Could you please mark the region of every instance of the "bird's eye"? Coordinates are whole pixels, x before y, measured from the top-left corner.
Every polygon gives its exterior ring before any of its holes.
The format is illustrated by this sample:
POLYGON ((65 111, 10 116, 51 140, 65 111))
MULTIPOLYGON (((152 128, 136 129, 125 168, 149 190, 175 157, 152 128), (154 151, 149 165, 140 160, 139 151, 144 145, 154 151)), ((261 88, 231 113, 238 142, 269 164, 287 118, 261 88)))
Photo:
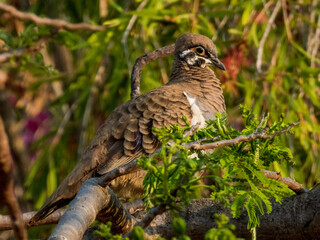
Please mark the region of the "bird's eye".
POLYGON ((200 55, 205 55, 205 50, 201 47, 196 47, 195 51, 196 49, 196 53, 198 53, 200 55))

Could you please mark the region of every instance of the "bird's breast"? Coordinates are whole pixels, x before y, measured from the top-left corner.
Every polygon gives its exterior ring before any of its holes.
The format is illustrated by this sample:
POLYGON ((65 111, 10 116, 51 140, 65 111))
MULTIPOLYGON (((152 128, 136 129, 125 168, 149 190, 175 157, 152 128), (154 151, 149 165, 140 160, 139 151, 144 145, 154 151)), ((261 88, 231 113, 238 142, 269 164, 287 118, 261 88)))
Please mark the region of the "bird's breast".
POLYGON ((193 126, 199 123, 200 123, 199 129, 200 128, 204 128, 206 123, 204 122, 210 119, 214 119, 215 117, 215 112, 214 110, 205 108, 205 104, 202 104, 200 99, 196 97, 192 97, 192 95, 187 93, 188 92, 184 92, 184 94, 188 101, 190 105, 191 111, 192 113, 191 126, 193 126))

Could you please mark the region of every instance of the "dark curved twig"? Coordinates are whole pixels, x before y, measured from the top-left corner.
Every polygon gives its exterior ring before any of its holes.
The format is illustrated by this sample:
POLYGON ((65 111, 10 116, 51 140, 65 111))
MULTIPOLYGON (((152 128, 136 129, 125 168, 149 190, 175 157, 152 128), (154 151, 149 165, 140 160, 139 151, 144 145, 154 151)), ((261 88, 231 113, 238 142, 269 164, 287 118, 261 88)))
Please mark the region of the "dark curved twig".
POLYGON ((140 95, 141 95, 140 88, 140 82, 142 69, 144 68, 146 64, 150 63, 150 62, 170 55, 174 53, 175 48, 175 44, 171 44, 156 50, 152 52, 148 53, 141 57, 137 59, 133 67, 131 77, 131 99, 133 99, 140 95))

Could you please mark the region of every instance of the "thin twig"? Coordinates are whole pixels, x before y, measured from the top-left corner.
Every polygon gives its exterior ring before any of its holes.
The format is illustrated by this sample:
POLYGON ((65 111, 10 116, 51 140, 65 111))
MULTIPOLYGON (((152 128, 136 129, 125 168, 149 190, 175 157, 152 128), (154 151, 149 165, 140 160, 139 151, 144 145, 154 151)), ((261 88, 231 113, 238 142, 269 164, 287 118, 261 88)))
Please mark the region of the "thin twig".
POLYGON ((288 40, 291 44, 293 40, 292 33, 290 27, 290 22, 288 17, 287 8, 287 4, 286 0, 281 0, 282 5, 282 9, 283 15, 285 26, 286 31, 288 40))
POLYGON ((262 0, 263 5, 264 9, 265 13, 266 11, 267 16, 270 16, 270 13, 269 6, 272 2, 272 0, 267 3, 266 4, 265 0, 262 0))
POLYGON ((132 172, 132 170, 136 168, 137 159, 136 161, 136 159, 127 164, 119 167, 107 173, 104 177, 99 180, 99 184, 100 186, 105 187, 113 180, 118 177, 128 174, 128 173, 132 172))
POLYGON ((46 18, 44 17, 40 17, 32 13, 28 13, 22 12, 18 10, 14 7, 4 3, 0 2, 0 10, 9 14, 13 17, 23 21, 31 21, 38 25, 45 25, 57 28, 61 28, 71 30, 84 30, 97 31, 101 31, 105 30, 107 26, 97 26, 86 23, 79 23, 75 24, 67 22, 63 20, 46 18))
POLYGON ((200 144, 201 143, 210 141, 212 141, 210 142, 215 141, 221 138, 222 137, 218 136, 211 138, 206 138, 200 139, 196 142, 200 144))
MULTIPOLYGON (((132 67, 131 64, 129 56, 129 52, 127 44, 127 40, 128 36, 138 17, 137 15, 133 15, 130 20, 122 37, 121 42, 123 44, 124 48, 125 55, 128 68, 128 72, 130 73, 132 67)), ((137 11, 138 11, 144 8, 148 1, 149 0, 143 0, 145 1, 141 2, 137 9, 137 11)))
MULTIPOLYGON (((38 52, 40 49, 42 44, 46 42, 55 32, 51 32, 53 33, 44 36, 39 39, 35 44, 35 45, 28 47, 23 47, 8 51, 0 53, 0 63, 4 63, 8 61, 13 58, 17 58, 23 56, 21 55, 28 54, 38 52)), ((0 7, 2 3, 0 1, 0 7)))
POLYGON ((86 131, 93 104, 99 92, 99 90, 103 85, 106 79, 105 74, 106 76, 106 66, 108 61, 108 57, 103 57, 92 85, 87 102, 86 101, 85 111, 83 115, 80 132, 79 144, 78 149, 78 158, 76 159, 80 160, 83 152, 83 149, 86 144, 87 135, 87 131, 86 131))
MULTIPOLYGON (((313 47, 312 49, 313 45, 312 42, 314 38, 313 39, 314 34, 313 32, 314 26, 313 24, 309 24, 308 36, 307 41, 307 51, 310 55, 311 54, 313 47)), ((309 7, 311 12, 310 13, 310 20, 309 18, 310 23, 314 23, 316 20, 316 12, 317 8, 316 7, 318 3, 318 0, 313 0, 309 7)))
POLYGON ((261 127, 265 119, 265 113, 263 113, 260 121, 255 131, 255 132, 259 132, 258 131, 261 127))
POLYGON ((79 101, 77 100, 69 107, 64 115, 64 116, 58 128, 57 132, 54 137, 53 137, 51 142, 50 147, 53 148, 60 142, 61 137, 64 132, 65 128, 71 117, 73 112, 77 108, 78 104, 79 101))
MULTIPOLYGON (((139 226, 143 228, 146 228, 156 216, 161 214, 165 212, 166 210, 166 205, 162 204, 157 206, 149 210, 146 216, 140 221, 135 223, 135 226, 139 226)), ((131 231, 124 235, 124 237, 129 237, 131 233, 131 231)))
POLYGON ((141 57, 137 59, 133 67, 131 77, 131 97, 132 99, 140 95, 141 95, 140 88, 140 82, 142 69, 146 66, 145 65, 157 59, 168 56, 174 52, 175 48, 175 44, 171 44, 156 50, 152 52, 148 53, 141 57))
POLYGON ((156 216, 161 214, 166 211, 166 205, 162 204, 161 204, 149 210, 148 214, 141 221, 136 223, 136 226, 139 226, 143 228, 147 227, 156 216))
POLYGON ((303 187, 301 184, 293 180, 292 178, 288 177, 282 177, 280 173, 267 170, 261 170, 262 173, 268 178, 276 180, 285 184, 286 185, 297 194, 301 194, 304 193, 309 192, 309 190, 304 188, 303 187))
MULTIPOLYGON (((212 39, 214 42, 217 38, 220 31, 225 25, 227 22, 229 18, 229 16, 224 16, 224 17, 221 22, 218 22, 218 26, 212 38, 212 39)), ((229 4, 228 9, 229 10, 233 7, 231 6, 233 5, 229 4)), ((214 18, 215 21, 219 20, 217 19, 219 18, 214 18)))
POLYGON ((290 125, 286 128, 280 131, 275 132, 275 133, 270 135, 266 135, 266 129, 262 129, 261 131, 257 132, 255 132, 247 136, 241 135, 233 139, 227 140, 222 140, 217 142, 209 143, 201 145, 198 143, 188 143, 183 145, 185 148, 190 149, 195 149, 199 150, 204 149, 212 149, 220 147, 233 145, 242 142, 246 142, 251 141, 255 139, 270 139, 281 134, 289 131, 292 127, 296 126, 301 122, 295 122, 290 125))
MULTIPOLYGON (((160 70, 162 81, 162 83, 167 83, 169 80, 169 78, 165 68, 165 65, 163 59, 159 58, 158 62, 159 64, 160 70)), ((153 41, 154 46, 158 49, 160 48, 160 46, 157 40, 155 38, 153 41)), ((154 34, 156 34, 155 30, 154 29, 154 34)))
POLYGON ((191 127, 191 129, 184 133, 183 137, 191 136, 194 135, 194 134, 199 128, 201 124, 199 121, 198 123, 197 123, 191 127))
POLYGON ((315 67, 315 63, 316 55, 318 52, 319 47, 320 43, 320 13, 318 16, 317 26, 318 26, 315 34, 312 40, 313 45, 311 55, 311 67, 315 67))
POLYGON ((260 73, 262 72, 261 67, 262 63, 263 49, 265 42, 269 34, 273 23, 281 7, 281 1, 277 1, 277 3, 269 20, 264 33, 259 43, 257 58, 256 65, 257 72, 260 73))

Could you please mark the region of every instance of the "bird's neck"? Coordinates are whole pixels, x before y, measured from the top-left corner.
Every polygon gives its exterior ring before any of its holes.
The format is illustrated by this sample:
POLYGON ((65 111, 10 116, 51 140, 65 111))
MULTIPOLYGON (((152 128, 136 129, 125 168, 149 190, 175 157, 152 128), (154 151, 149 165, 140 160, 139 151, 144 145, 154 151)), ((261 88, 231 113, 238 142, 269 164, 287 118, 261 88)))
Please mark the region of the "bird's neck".
POLYGON ((208 118, 213 119, 215 116, 215 112, 225 112, 225 103, 220 81, 215 75, 213 71, 208 67, 203 68, 192 66, 188 66, 185 62, 175 59, 173 66, 172 72, 169 79, 168 85, 175 85, 179 87, 183 93, 188 95, 193 98, 194 98, 206 105, 206 109, 214 114, 208 118))
POLYGON ((209 82, 213 85, 218 86, 220 86, 220 81, 215 75, 213 71, 208 67, 203 68, 196 66, 190 66, 185 62, 178 59, 175 59, 173 65, 171 74, 169 80, 169 84, 178 83, 199 84, 199 82, 203 82, 204 81, 209 82))

